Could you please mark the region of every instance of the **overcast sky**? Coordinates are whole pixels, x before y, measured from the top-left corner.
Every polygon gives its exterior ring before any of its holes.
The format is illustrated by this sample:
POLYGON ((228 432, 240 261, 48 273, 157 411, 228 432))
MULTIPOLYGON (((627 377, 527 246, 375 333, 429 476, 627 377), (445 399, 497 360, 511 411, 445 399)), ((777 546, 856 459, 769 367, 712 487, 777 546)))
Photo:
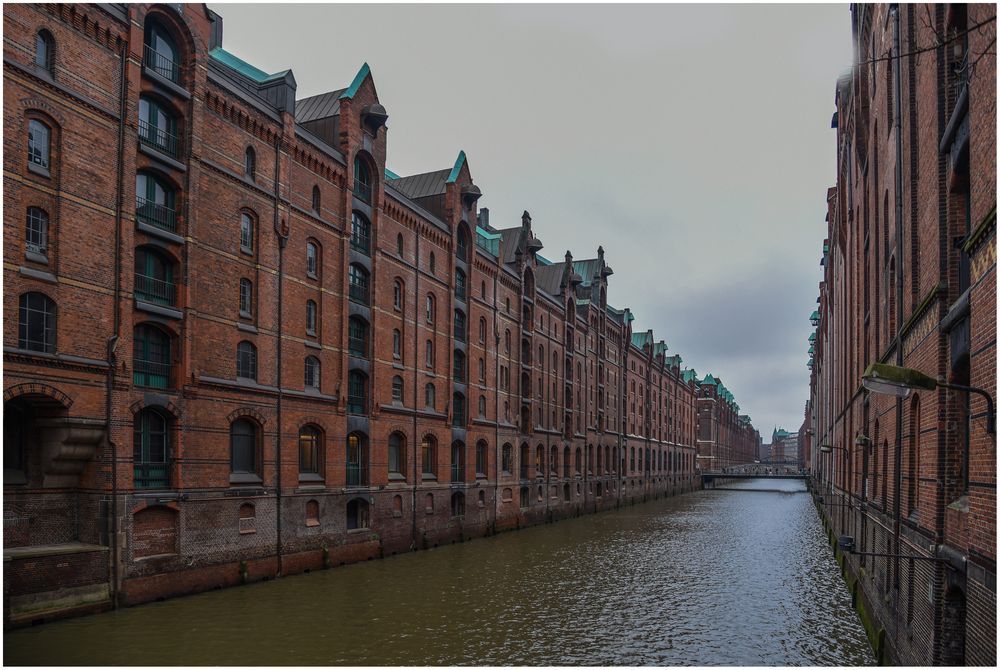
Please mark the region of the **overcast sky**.
POLYGON ((835 131, 830 129, 836 79, 850 64, 850 17, 847 5, 597 5, 209 5, 224 17, 224 47, 266 72, 293 69, 300 98, 347 86, 363 62, 370 63, 379 97, 389 114, 388 167, 401 176, 449 167, 463 148, 495 227, 519 226, 521 211, 528 209, 547 258, 557 260, 569 249, 577 259, 594 257, 599 244, 616 273, 610 278, 609 303, 635 313, 634 330, 650 329, 702 376, 709 371, 722 379, 768 443, 774 425, 798 429, 808 394, 807 339, 819 281, 826 190, 835 180, 835 131))

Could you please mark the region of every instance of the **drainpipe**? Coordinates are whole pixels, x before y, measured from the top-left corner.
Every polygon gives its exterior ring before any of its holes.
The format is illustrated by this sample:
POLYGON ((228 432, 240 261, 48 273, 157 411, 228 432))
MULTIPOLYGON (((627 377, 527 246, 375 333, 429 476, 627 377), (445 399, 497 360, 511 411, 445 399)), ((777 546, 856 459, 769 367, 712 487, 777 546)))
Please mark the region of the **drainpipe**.
POLYGON ((280 160, 281 138, 275 141, 274 211, 273 222, 279 245, 278 271, 277 336, 277 385, 278 391, 276 411, 276 435, 275 439, 276 455, 276 538, 277 576, 281 576, 283 571, 282 544, 282 522, 281 513, 282 491, 282 406, 283 396, 282 373, 283 304, 283 263, 284 251, 287 245, 289 233, 287 223, 280 219, 280 160))
POLYGON ((115 265, 113 295, 115 301, 113 318, 114 322, 113 334, 107 343, 107 358, 108 368, 106 384, 105 413, 105 426, 107 446, 110 453, 112 492, 110 505, 111 511, 111 582, 110 594, 114 608, 118 609, 120 565, 118 534, 119 530, 118 505, 117 446, 111 435, 113 390, 117 364, 116 352, 120 337, 122 319, 120 290, 122 226, 125 126, 127 114, 127 101, 128 85, 127 81, 128 45, 123 43, 120 50, 120 70, 119 115, 116 168, 117 176, 115 215, 116 222, 115 233, 115 265))
MULTIPOLYGON (((901 80, 900 21, 898 4, 894 4, 891 9, 893 24, 893 47, 894 57, 892 62, 894 82, 894 122, 896 136, 895 147, 895 198, 896 270, 895 285, 896 301, 896 365, 903 367, 902 333, 903 315, 903 244, 902 152, 901 105, 902 101, 901 80)), ((901 467, 903 413, 903 398, 897 398, 895 418, 896 446, 894 460, 895 473, 894 528, 894 553, 899 554, 899 547, 901 511, 900 500, 902 478, 901 467)), ((895 558, 894 581, 898 583, 899 561, 895 558)))
MULTIPOLYGON (((413 393, 414 410, 412 423, 413 427, 412 457, 411 518, 411 550, 416 547, 416 521, 417 489, 422 473, 418 469, 418 450, 421 443, 418 433, 418 427, 416 407, 417 407, 419 387, 417 370, 419 358, 419 329, 415 324, 414 331, 414 370, 413 393)), ((415 319, 419 320, 420 308, 419 272, 420 256, 420 233, 418 224, 415 237, 414 287, 415 293, 415 306, 416 310, 415 319)))

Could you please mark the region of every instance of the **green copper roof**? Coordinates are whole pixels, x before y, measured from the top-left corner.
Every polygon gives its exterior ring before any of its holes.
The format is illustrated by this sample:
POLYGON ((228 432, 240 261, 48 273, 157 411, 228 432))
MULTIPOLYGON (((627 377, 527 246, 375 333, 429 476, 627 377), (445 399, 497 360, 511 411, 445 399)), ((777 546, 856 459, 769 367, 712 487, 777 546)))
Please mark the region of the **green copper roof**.
POLYGON ((709 373, 700 383, 702 385, 717 385, 717 382, 714 377, 709 373))
POLYGON ((818 312, 819 311, 815 311, 810 315, 810 320, 819 320, 820 316, 818 312))
POLYGON ((351 84, 339 97, 339 99, 351 99, 355 96, 366 76, 370 75, 370 70, 369 65, 365 62, 360 69, 354 78, 351 84))
POLYGON ((536 253, 536 259, 540 265, 544 266, 548 266, 552 265, 552 261, 551 261, 544 257, 536 253))
POLYGON ((815 342, 816 339, 816 335, 814 331, 813 333, 811 333, 808 339, 809 342, 815 342))
POLYGON ((391 171, 387 168, 386 169, 385 167, 384 172, 386 179, 391 180, 400 179, 399 175, 396 174, 391 171))
POLYGON ((288 70, 273 74, 269 74, 253 66, 234 55, 226 51, 221 47, 215 47, 209 53, 210 57, 224 64, 256 82, 261 83, 282 77, 288 70))
POLYGON ((654 349, 653 351, 655 356, 664 355, 668 348, 665 342, 662 341, 654 344, 654 349))
POLYGON ((455 183, 463 165, 466 163, 466 157, 464 150, 460 150, 459 154, 453 167, 445 183, 455 183))
POLYGON ((697 380, 696 374, 697 374, 695 370, 686 368, 681 373, 682 378, 685 382, 689 382, 693 380, 697 380))

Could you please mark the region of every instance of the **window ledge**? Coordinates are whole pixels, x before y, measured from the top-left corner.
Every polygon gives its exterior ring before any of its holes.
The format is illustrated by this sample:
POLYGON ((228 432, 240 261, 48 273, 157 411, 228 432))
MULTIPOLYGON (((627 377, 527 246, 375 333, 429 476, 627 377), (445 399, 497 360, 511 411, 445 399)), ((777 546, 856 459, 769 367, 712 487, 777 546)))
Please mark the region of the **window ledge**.
POLYGON ((20 266, 19 269, 19 273, 23 276, 43 281, 54 284, 58 284, 58 278, 52 273, 24 266, 20 266))
POLYGON ((179 320, 183 318, 183 312, 179 309, 163 306, 145 301, 140 298, 136 298, 135 305, 137 309, 162 316, 179 320))
POLYGON ((323 483, 323 478, 321 474, 315 473, 299 473, 298 479, 300 483, 306 482, 319 483, 323 483))
POLYGON ((391 482, 406 482, 406 476, 400 473, 390 472, 387 479, 391 482))
POLYGON ((185 100, 189 100, 191 96, 189 92, 182 86, 161 75, 154 70, 148 67, 144 64, 142 68, 142 75, 147 78, 155 84, 165 89, 169 92, 182 98, 185 100))
POLYGON ((255 326, 251 324, 239 323, 238 321, 237 326, 238 330, 245 331, 243 332, 258 333, 259 331, 255 326))
POLYGON ((138 230, 152 236, 160 238, 176 244, 182 244, 186 241, 183 237, 174 233, 145 223, 138 220, 136 222, 137 231, 138 230))
POLYGON ((51 178, 51 173, 49 169, 41 166, 35 163, 28 162, 28 171, 37 175, 41 176, 45 178, 51 178))
POLYGON ((306 528, 307 527, 317 527, 320 525, 320 521, 317 519, 307 519, 305 523, 306 528))
POLYGON ((48 265, 49 260, 46 254, 34 251, 28 250, 25 253, 25 259, 31 262, 48 265))
POLYGON ((311 348, 321 350, 323 346, 317 342, 310 340, 306 340, 304 343, 306 347, 310 347, 311 348))
POLYGON ((436 475, 428 473, 423 473, 421 476, 422 481, 437 481, 437 479, 436 475))
POLYGON ((262 480, 259 475, 252 473, 231 473, 229 477, 229 484, 261 484, 262 480))
POLYGON ((167 154, 152 147, 140 141, 138 143, 140 152, 178 171, 183 172, 187 172, 187 166, 183 163, 167 154))

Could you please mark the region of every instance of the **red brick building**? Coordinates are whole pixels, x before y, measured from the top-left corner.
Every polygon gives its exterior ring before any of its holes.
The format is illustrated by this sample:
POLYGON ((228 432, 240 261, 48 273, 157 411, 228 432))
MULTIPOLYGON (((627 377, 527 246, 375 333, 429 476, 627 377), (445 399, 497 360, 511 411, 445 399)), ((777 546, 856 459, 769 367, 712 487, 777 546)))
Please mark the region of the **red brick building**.
MULTIPOLYGON (((609 268, 601 248, 588 260, 546 260, 528 212, 511 227, 493 227, 465 153, 444 169, 402 177, 386 169, 387 118, 367 64, 341 89, 299 100, 292 71, 268 74, 223 50, 221 18, 203 5, 5 5, 4 372, 5 623, 21 623, 118 602, 134 603, 405 551, 697 488, 695 380, 651 333, 633 334, 632 313, 608 304, 609 268)), ((725 413, 719 422, 730 431, 737 421, 725 413)))
POLYGON ((828 239, 824 247, 810 396, 811 469, 823 498, 822 510, 833 536, 854 536, 858 552, 883 555, 846 555, 847 579, 881 658, 902 664, 996 665, 996 434, 988 427, 987 404, 982 396, 941 387, 899 398, 867 392, 860 380, 869 363, 880 362, 916 369, 931 377, 996 394, 996 8, 992 5, 858 5, 851 9, 856 63, 836 86, 837 184, 827 192, 828 239))

